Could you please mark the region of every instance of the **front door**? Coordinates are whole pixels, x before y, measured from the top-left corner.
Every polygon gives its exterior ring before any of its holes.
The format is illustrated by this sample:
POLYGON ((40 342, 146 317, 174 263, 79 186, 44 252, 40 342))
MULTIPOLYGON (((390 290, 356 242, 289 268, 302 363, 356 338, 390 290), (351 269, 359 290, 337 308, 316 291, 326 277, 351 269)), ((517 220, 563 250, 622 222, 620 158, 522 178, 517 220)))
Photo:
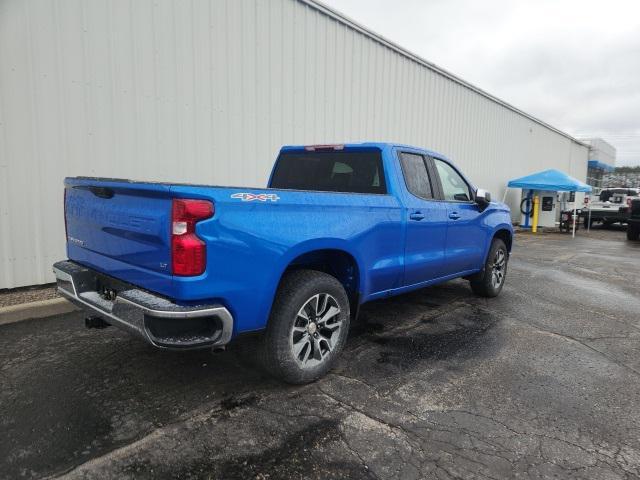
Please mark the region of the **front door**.
POLYGON ((433 180, 429 176, 426 165, 426 158, 421 154, 405 152, 400 152, 399 157, 407 192, 405 194, 406 235, 405 252, 405 272, 403 285, 407 286, 413 285, 438 278, 443 275, 443 271, 445 256, 445 245, 447 225, 447 211, 445 203, 434 200, 433 180))
POLYGON ((445 275, 452 275, 480 268, 484 261, 483 255, 486 242, 486 234, 482 226, 482 214, 474 199, 474 192, 468 183, 452 165, 440 159, 434 158, 434 162, 439 179, 440 195, 447 209, 448 225, 447 229, 445 255, 445 275))

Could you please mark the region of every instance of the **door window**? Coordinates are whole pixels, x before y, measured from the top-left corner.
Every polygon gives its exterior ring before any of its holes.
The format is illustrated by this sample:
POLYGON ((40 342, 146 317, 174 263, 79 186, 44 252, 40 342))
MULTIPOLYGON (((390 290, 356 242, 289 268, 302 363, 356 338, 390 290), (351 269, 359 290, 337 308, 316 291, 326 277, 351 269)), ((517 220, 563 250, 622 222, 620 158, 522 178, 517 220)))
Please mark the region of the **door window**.
POLYGON ((423 156, 417 154, 401 152, 400 159, 404 177, 407 188, 413 195, 425 199, 433 199, 433 193, 423 156))
POLYGON ((468 201, 472 200, 471 190, 466 182, 454 168, 444 161, 438 159, 434 159, 441 183, 443 192, 444 200, 449 201, 468 201))

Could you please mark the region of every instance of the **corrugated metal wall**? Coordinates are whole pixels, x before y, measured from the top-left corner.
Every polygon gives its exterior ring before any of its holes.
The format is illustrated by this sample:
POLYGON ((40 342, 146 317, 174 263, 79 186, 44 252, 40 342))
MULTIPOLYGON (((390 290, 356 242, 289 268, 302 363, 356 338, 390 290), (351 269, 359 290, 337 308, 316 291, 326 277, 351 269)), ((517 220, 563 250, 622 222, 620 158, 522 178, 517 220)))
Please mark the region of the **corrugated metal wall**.
POLYGON ((453 158, 477 184, 502 197, 506 179, 553 166, 584 180, 588 149, 564 135, 480 93, 349 22, 338 19, 322 6, 298 0, 37 0, 1 0, 0 13, 0 289, 52 281, 49 265, 64 256, 64 231, 62 207, 62 181, 65 176, 90 175, 166 181, 264 186, 276 153, 283 143, 319 143, 369 140, 396 141, 433 148, 453 158))

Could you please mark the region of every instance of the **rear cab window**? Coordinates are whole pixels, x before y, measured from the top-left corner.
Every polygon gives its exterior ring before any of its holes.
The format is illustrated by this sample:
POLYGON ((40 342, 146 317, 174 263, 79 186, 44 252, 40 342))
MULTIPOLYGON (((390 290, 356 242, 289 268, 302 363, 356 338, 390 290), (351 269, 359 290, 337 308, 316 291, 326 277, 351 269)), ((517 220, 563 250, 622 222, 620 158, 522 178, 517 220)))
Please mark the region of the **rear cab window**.
POLYGON ((280 153, 270 184, 269 188, 334 192, 376 194, 387 194, 387 189, 380 150, 346 150, 338 151, 333 149, 325 151, 285 151, 280 153))
POLYGON ((415 196, 420 198, 429 200, 434 198, 433 191, 424 156, 419 154, 404 152, 400 152, 399 156, 404 179, 407 190, 415 196))

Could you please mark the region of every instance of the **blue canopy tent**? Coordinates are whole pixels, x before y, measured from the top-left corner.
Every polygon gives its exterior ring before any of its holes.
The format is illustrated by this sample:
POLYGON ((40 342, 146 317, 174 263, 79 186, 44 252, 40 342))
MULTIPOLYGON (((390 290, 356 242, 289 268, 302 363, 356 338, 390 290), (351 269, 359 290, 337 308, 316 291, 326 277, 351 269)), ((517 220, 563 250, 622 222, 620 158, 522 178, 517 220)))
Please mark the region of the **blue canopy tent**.
POLYGON ((516 188, 538 190, 580 192, 592 192, 592 187, 556 169, 550 169, 511 180, 507 183, 509 188, 516 188))
MULTIPOLYGON (((524 190, 534 190, 580 192, 591 192, 593 187, 572 177, 561 171, 554 169, 549 169, 543 171, 508 181, 508 188, 520 188, 524 190)), ((574 201, 573 217, 575 220, 576 211, 576 206, 574 201)), ((575 237, 575 221, 574 222, 572 235, 575 237)))

